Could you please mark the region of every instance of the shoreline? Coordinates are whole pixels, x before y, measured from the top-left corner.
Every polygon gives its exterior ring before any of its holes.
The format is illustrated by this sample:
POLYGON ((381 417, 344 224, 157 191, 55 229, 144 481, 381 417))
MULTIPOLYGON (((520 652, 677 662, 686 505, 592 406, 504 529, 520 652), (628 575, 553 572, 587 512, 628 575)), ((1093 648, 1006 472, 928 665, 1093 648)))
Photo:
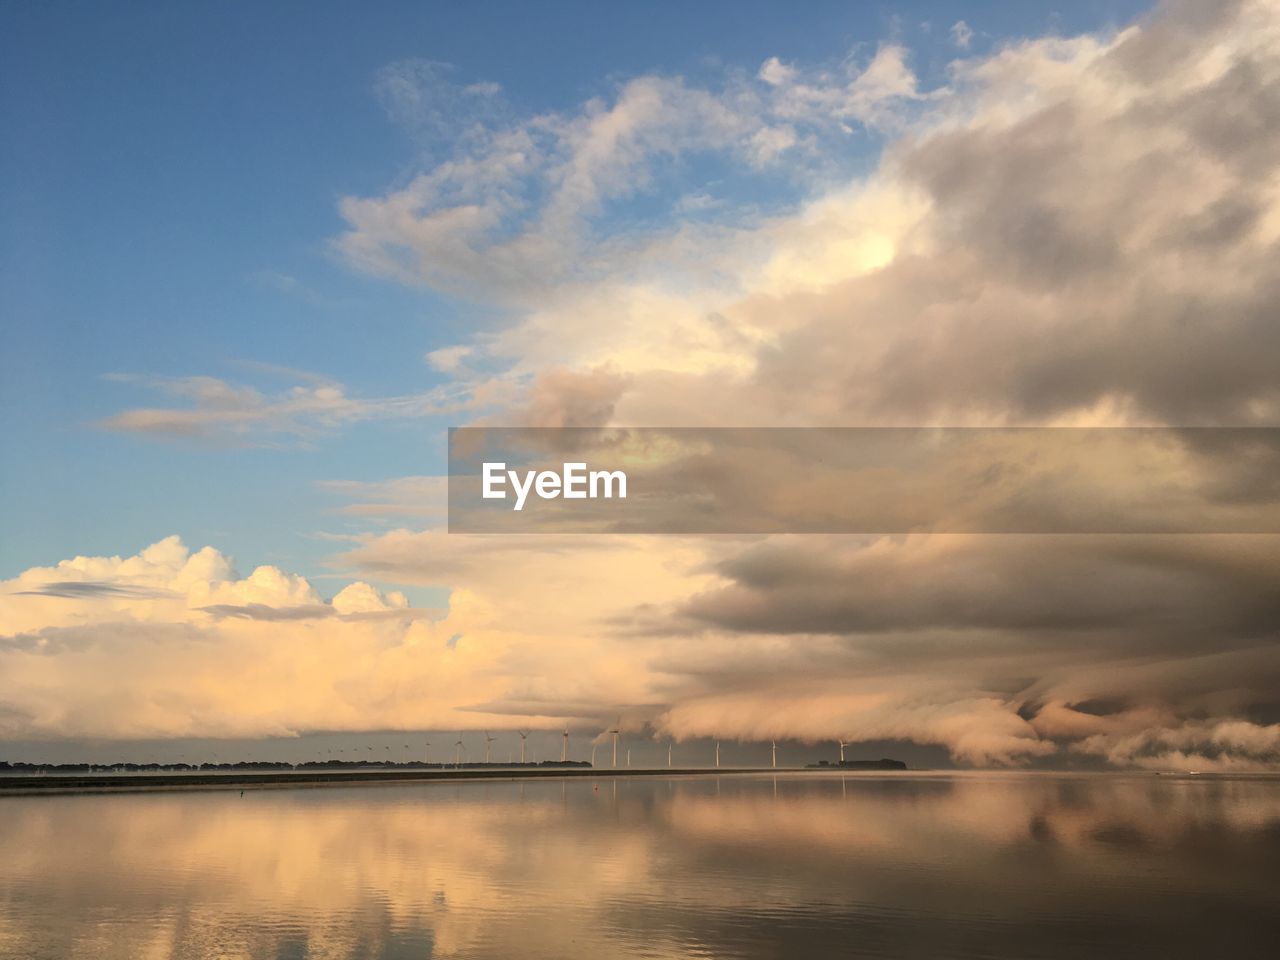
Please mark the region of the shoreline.
MULTIPOLYGON (((39 775, 0 775, 0 796, 22 796, 204 790, 283 789, 306 787, 375 785, 438 782, 510 782, 522 780, 594 777, 626 777, 732 775, 768 773, 770 769, 752 768, 654 768, 650 769, 572 768, 531 769, 502 768, 498 769, 426 770, 399 769, 379 770, 233 772, 221 773, 158 773, 39 775)), ((808 772, 803 768, 780 768, 773 772, 790 774, 808 772)))
POLYGON ((424 783, 511 782, 546 779, 684 778, 719 776, 801 776, 825 779, 834 774, 861 779, 950 779, 1035 777, 1076 779, 1102 777, 1186 783, 1232 780, 1280 782, 1280 772, 1158 772, 1138 770, 1085 771, 1049 770, 930 769, 882 770, 799 767, 777 768, 741 767, 733 768, 597 768, 417 770, 407 769, 326 771, 61 775, 0 775, 0 797, 59 796, 134 793, 224 791, 254 789, 289 789, 352 786, 370 786, 424 783))

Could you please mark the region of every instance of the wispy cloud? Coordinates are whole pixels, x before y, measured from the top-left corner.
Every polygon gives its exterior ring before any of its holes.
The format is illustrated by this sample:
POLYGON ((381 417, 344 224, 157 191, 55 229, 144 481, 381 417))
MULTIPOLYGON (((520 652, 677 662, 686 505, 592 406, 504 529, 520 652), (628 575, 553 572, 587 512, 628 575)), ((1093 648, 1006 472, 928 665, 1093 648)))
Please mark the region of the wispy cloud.
MULTIPOLYGON (((902 105, 937 95, 921 93, 904 47, 885 44, 868 60, 849 60, 833 68, 803 69, 769 60, 755 78, 728 72, 716 86, 698 86, 676 76, 640 76, 572 111, 516 117, 492 84, 461 84, 443 64, 415 61, 392 65, 379 76, 378 88, 391 116, 434 147, 424 153, 429 165, 406 187, 379 197, 348 197, 340 207, 351 228, 336 241, 342 254, 362 269, 483 299, 526 302, 546 294, 553 285, 602 275, 625 261, 634 242, 609 223, 611 205, 639 195, 654 196, 680 163, 700 156, 727 159, 782 182, 832 167, 831 141, 900 123, 902 105)), ((655 221, 664 230, 679 222, 668 215, 655 221)))
POLYGON ((184 406, 130 408, 97 422, 100 429, 166 438, 243 444, 262 443, 285 436, 303 440, 348 424, 365 421, 418 417, 464 409, 467 405, 457 389, 445 387, 416 394, 382 397, 352 397, 344 385, 319 375, 263 364, 261 370, 301 381, 285 389, 266 392, 247 385, 209 376, 165 377, 124 374, 109 375, 109 380, 139 385, 184 402, 184 406))
POLYGON ((351 501, 340 508, 341 512, 350 516, 373 520, 392 520, 400 518, 430 518, 437 522, 443 521, 447 505, 447 476, 421 476, 417 477, 404 477, 378 482, 340 480, 320 481, 320 488, 351 501))
POLYGON ((70 599, 116 598, 123 599, 158 599, 174 596, 170 592, 154 588, 118 583, 88 580, 78 581, 67 580, 43 583, 31 590, 16 591, 14 595, 55 597, 70 599))

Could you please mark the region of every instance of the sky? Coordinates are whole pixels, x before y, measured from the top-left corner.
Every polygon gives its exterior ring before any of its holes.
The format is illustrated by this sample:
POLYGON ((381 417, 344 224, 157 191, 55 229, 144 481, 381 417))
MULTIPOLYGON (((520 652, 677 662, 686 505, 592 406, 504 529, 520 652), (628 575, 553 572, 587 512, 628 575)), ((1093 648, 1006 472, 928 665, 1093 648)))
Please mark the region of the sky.
POLYGON ((438 5, 10 6, 0 16, 0 302, 5 348, 0 354, 0 733, 16 756, 120 755, 122 743, 190 745, 237 737, 267 753, 319 735, 533 729, 588 739, 618 721, 638 743, 790 742, 798 753, 840 737, 940 763, 1270 768, 1280 761, 1277 637, 1280 555, 1275 537, 463 537, 441 529, 448 426, 1277 425, 1280 404, 1274 263, 1280 228, 1280 16, 1269 3, 877 4, 438 5))

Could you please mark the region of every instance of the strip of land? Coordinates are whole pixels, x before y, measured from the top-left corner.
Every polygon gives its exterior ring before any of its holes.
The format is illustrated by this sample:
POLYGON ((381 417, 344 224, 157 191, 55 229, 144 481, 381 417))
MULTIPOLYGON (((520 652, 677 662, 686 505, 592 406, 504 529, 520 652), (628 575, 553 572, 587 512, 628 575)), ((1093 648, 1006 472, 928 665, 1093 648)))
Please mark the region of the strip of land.
MULTIPOLYGON (((427 770, 399 769, 201 773, 155 773, 28 776, 12 775, 0 777, 0 796, 87 793, 148 792, 166 790, 232 790, 427 782, 498 781, 557 778, 732 775, 769 773, 770 769, 754 768, 687 769, 593 768, 552 768, 436 769, 427 770)), ((781 768, 772 772, 795 773, 799 770, 781 768)))

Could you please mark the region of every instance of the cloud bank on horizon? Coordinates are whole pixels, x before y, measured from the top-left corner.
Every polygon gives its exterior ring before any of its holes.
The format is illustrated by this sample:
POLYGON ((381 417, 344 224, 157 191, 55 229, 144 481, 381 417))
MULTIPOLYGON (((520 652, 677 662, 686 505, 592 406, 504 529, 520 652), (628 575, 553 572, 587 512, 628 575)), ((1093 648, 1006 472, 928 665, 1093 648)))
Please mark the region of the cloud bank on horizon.
MULTIPOLYGON (((112 431, 257 441, 282 434, 312 437, 368 419, 450 413, 478 422, 529 425, 1275 425, 1280 422, 1280 9, 1267 1, 1171 4, 1113 35, 1032 38, 953 63, 946 84, 925 89, 900 44, 833 66, 768 61, 707 86, 671 76, 638 76, 571 112, 519 117, 494 85, 456 83, 438 63, 393 63, 377 79, 387 113, 422 140, 422 170, 384 195, 345 198, 335 250, 360 271, 486 304, 510 319, 425 358, 449 383, 419 396, 351 398, 339 384, 306 381, 275 397, 208 377, 156 384, 186 405, 122 411, 103 422, 112 431), (882 144, 870 170, 849 145, 860 138, 882 144)), ((172 537, 130 558, 78 558, 0 583, 0 732, 10 737, 258 735, 329 729, 593 726, 621 714, 630 727, 676 737, 901 739, 945 746, 959 762, 982 764, 1079 755, 1131 766, 1256 769, 1280 766, 1280 537, 1066 537, 464 538, 408 529, 369 535, 335 561, 355 577, 451 589, 448 611, 429 616, 361 582, 325 601, 307 581, 268 567, 241 578, 217 550, 190 552, 172 537)), ((423 478, 388 479, 388 489, 420 489, 423 478)), ((958 23, 952 33, 961 52, 973 36, 958 23)))

